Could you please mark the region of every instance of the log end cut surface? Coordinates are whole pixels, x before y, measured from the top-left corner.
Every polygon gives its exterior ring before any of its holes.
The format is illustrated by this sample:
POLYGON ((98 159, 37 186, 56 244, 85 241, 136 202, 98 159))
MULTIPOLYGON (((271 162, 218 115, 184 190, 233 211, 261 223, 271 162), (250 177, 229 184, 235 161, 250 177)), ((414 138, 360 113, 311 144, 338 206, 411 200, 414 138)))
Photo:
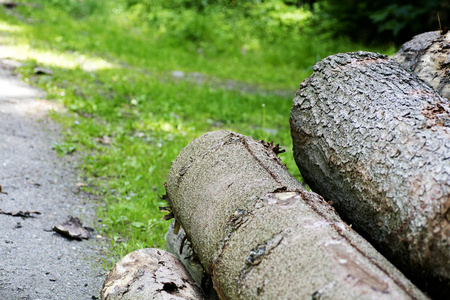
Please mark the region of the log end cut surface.
POLYGON ((397 53, 392 58, 407 70, 415 73, 421 79, 437 91, 441 95, 450 100, 450 32, 441 35, 439 31, 435 31, 425 33, 415 36, 412 40, 405 43, 397 53))
POLYGON ((162 250, 150 248, 136 250, 128 254, 115 264, 105 279, 101 293, 101 300, 136 300, 153 299, 166 300, 189 299, 193 300, 204 299, 201 291, 197 284, 194 282, 179 260, 175 258, 172 254, 162 250))

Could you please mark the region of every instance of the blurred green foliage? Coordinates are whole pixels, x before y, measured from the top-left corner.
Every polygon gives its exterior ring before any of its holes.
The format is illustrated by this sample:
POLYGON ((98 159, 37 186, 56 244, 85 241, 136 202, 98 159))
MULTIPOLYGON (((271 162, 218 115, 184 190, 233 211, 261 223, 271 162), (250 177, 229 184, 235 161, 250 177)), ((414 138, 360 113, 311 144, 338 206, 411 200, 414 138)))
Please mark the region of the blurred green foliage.
POLYGON ((364 43, 381 43, 394 42, 398 45, 408 40, 415 34, 439 29, 438 13, 442 22, 442 27, 449 26, 448 15, 450 7, 450 0, 384 0, 374 1, 340 0, 334 1, 320 0, 178 0, 50 0, 44 1, 45 5, 57 7, 69 13, 74 17, 81 18, 106 10, 126 15, 130 22, 145 23, 152 28, 157 36, 172 41, 189 41, 188 46, 195 50, 202 51, 208 49, 210 55, 229 51, 239 45, 243 52, 267 46, 261 41, 282 43, 288 41, 294 44, 302 34, 338 37, 345 36, 364 43))
POLYGON ((320 0, 315 2, 314 7, 314 26, 323 32, 327 31, 335 35, 344 35, 363 42, 373 42, 384 43, 391 41, 401 44, 411 39, 414 35, 429 31, 439 30, 439 25, 437 14, 439 14, 443 26, 450 26, 449 19, 450 1, 446 0, 384 0, 370 1, 348 0, 330 1, 320 0))
POLYGON ((381 0, 375 1, 341 0, 336 1, 320 0, 301 1, 297 0, 193 0, 118 0, 124 8, 144 17, 151 23, 169 31, 173 29, 179 34, 194 41, 208 41, 212 37, 219 38, 224 37, 223 45, 226 45, 229 31, 242 31, 241 38, 247 38, 249 32, 258 33, 270 40, 285 38, 294 32, 301 33, 306 30, 313 30, 317 33, 351 37, 355 40, 369 43, 373 42, 384 43, 388 41, 402 43, 410 39, 413 35, 424 32, 439 29, 438 13, 445 26, 450 26, 448 21, 450 5, 450 0, 381 0), (211 22, 203 22, 206 16, 211 22))
POLYGON ((67 12, 73 16, 79 18, 93 14, 97 10, 101 9, 105 1, 89 0, 48 0, 44 2, 47 6, 51 6, 56 7, 67 12))
POLYGON ((150 0, 123 0, 124 8, 131 20, 138 20, 138 22, 145 22, 157 31, 159 37, 174 41, 189 41, 189 46, 194 47, 199 51, 209 51, 212 56, 218 53, 233 51, 237 47, 244 51, 258 50, 262 47, 261 40, 280 43, 288 40, 293 43, 301 30, 307 28, 306 24, 310 16, 310 11, 305 9, 287 5, 282 0, 260 1, 232 1, 228 0, 216 1, 199 0, 195 1, 179 0, 158 1, 150 0))
POLYGON ((450 0, 381 0, 375 1, 341 0, 334 1, 324 0, 201 0, 118 0, 114 1, 102 0, 46 0, 46 4, 58 7, 69 12, 72 16, 81 18, 106 7, 112 7, 117 11, 128 14, 130 18, 140 22, 144 21, 158 28, 160 32, 175 33, 177 38, 186 38, 198 44, 210 42, 212 38, 223 40, 218 50, 223 52, 233 35, 229 32, 240 31, 240 40, 249 38, 256 33, 270 40, 284 38, 293 32, 300 32, 313 29, 317 32, 331 34, 335 36, 348 36, 356 40, 367 42, 380 42, 393 41, 401 44, 417 33, 440 29, 436 14, 439 14, 444 26, 449 26, 449 19, 450 0))

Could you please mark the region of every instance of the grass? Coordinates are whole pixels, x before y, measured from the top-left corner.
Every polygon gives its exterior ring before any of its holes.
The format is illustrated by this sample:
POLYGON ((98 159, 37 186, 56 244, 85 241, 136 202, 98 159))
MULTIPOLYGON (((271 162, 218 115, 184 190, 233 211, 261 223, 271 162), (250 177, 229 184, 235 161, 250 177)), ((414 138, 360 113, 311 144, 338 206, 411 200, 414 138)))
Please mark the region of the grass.
POLYGON ((53 112, 52 116, 63 125, 65 141, 52 147, 63 156, 76 151, 82 152, 84 158, 80 168, 86 191, 99 196, 104 204, 99 208, 98 215, 103 221, 99 229, 110 242, 110 262, 138 248, 151 247, 165 248, 164 234, 169 224, 161 219, 163 214, 157 208, 165 204, 160 197, 165 193, 164 186, 171 163, 185 145, 208 130, 229 129, 258 139, 273 140, 288 151, 280 156, 295 177, 302 180, 292 156, 292 145, 289 129, 289 117, 293 93, 281 97, 276 90, 295 91, 299 83, 310 74, 313 61, 340 51, 360 50, 361 46, 344 41, 332 41, 310 36, 299 38, 289 51, 283 44, 274 44, 249 54, 239 50, 205 55, 206 49, 200 54, 187 39, 184 47, 182 41, 159 37, 148 24, 139 26, 119 14, 98 13, 80 18, 48 5, 41 5, 37 7, 19 7, 14 12, 0 8, 0 42, 10 57, 22 60, 25 64, 19 70, 25 81, 46 90, 50 99, 62 105, 63 109, 53 112), (171 73, 176 70, 201 73, 203 80, 199 85, 185 80, 173 80, 171 73), (222 88, 229 79, 252 86, 250 91, 222 88), (53 69, 53 75, 35 75, 33 70, 37 65, 53 69))

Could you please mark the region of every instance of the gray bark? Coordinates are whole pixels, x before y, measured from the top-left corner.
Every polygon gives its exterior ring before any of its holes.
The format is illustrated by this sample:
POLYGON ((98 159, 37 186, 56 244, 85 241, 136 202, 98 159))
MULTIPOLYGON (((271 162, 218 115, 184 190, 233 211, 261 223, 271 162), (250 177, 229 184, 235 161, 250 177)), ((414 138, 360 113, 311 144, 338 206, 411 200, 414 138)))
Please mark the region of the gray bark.
POLYGON ((177 258, 179 259, 191 276, 196 283, 203 288, 203 291, 207 299, 211 300, 215 300, 219 299, 208 278, 205 274, 203 267, 200 263, 193 249, 191 244, 184 231, 185 230, 181 227, 176 235, 174 229, 174 225, 175 221, 173 221, 169 227, 167 232, 165 236, 166 240, 166 247, 168 252, 173 254, 177 258))
POLYGON ((168 252, 171 253, 180 260, 196 283, 201 284, 203 276, 204 271, 202 266, 198 260, 193 250, 190 242, 187 238, 183 228, 180 228, 178 234, 174 234, 174 222, 172 222, 165 237, 166 241, 166 247, 168 252))
POLYGON ((250 138, 229 131, 217 131, 208 133, 190 143, 180 154, 172 165, 166 186, 168 199, 177 221, 181 223, 201 263, 214 282, 214 287, 221 299, 421 299, 427 298, 366 241, 340 219, 332 207, 316 194, 308 191, 292 176, 277 157, 270 144, 255 141, 250 138))
POLYGON ((379 54, 358 52, 330 56, 315 65, 313 75, 302 83, 295 97, 290 118, 295 160, 304 178, 311 188, 328 200, 332 200, 344 219, 351 223, 368 238, 392 261, 416 279, 434 295, 449 297, 450 259, 450 107, 448 100, 440 96, 428 86, 394 62, 379 54))
POLYGON ((189 299, 194 300, 205 299, 199 287, 192 279, 179 260, 171 254, 162 250, 150 248, 136 250, 128 254, 115 264, 106 277, 101 292, 101 300, 136 300, 157 299, 164 300, 189 299))
POLYGON ((450 31, 442 36, 439 31, 434 31, 421 34, 416 36, 410 41, 404 44, 398 52, 392 58, 407 70, 418 75, 418 77, 435 89, 441 95, 450 100, 450 31))

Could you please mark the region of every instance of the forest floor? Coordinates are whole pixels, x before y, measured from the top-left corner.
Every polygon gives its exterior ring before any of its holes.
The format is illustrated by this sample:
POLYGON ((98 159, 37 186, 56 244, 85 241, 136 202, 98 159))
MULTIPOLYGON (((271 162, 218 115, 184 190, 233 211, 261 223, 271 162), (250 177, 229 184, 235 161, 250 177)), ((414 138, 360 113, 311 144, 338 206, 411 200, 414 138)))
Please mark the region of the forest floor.
POLYGON ((53 108, 53 104, 42 99, 45 95, 42 91, 32 88, 13 75, 17 62, 0 57, 0 229, 0 256, 2 260, 0 267, 0 299, 97 299, 105 271, 102 266, 103 254, 102 237, 92 230, 90 239, 81 241, 66 238, 52 230, 53 226, 57 225, 67 220, 69 215, 80 219, 84 226, 95 228, 98 221, 95 214, 97 205, 90 195, 79 190, 75 167, 76 159, 73 155, 58 156, 51 146, 62 139, 59 133, 59 126, 48 118, 48 112, 53 108))

